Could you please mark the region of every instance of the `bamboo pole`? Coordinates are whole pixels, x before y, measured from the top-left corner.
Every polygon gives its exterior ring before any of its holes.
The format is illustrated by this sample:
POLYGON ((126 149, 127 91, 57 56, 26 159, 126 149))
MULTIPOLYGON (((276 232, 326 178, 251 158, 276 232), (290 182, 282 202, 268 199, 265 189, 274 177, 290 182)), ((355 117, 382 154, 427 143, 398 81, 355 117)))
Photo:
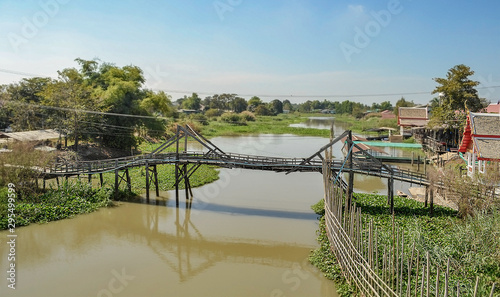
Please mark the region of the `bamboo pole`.
POLYGON ((428 250, 426 255, 427 261, 427 271, 426 280, 427 286, 426 291, 427 295, 425 296, 429 297, 430 295, 430 256, 428 250))
POLYGON ((477 295, 478 288, 479 282, 479 275, 478 277, 477 275, 474 289, 474 292, 473 296, 476 297, 477 295))
POLYGON ((436 279, 435 296, 439 296, 439 283, 440 271, 439 266, 437 266, 436 279))

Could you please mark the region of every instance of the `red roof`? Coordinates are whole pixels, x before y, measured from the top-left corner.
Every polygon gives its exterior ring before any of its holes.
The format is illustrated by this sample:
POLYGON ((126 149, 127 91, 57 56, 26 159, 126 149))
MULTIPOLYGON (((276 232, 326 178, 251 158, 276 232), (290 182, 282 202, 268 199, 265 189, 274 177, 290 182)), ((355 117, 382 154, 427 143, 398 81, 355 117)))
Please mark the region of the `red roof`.
POLYGON ((464 130, 462 142, 458 151, 459 152, 463 153, 467 152, 469 145, 472 139, 471 135, 470 118, 470 113, 467 117, 467 119, 466 126, 464 130))
POLYGON ((496 104, 491 104, 487 107, 486 112, 489 113, 500 113, 500 104, 498 103, 496 104))
POLYGON ((472 152, 477 154, 477 159, 480 160, 500 161, 500 114, 488 113, 474 113, 468 112, 466 126, 464 130, 462 142, 458 151, 462 153, 467 152, 472 152))

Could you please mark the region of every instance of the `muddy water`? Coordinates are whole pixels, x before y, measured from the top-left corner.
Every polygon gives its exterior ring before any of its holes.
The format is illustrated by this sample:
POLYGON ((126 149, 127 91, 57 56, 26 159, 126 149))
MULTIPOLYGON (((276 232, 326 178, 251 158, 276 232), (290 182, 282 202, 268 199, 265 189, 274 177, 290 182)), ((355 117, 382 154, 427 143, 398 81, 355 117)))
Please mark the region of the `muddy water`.
MULTIPOLYGON (((0 279, 0 296, 241 296, 336 296, 335 287, 307 262, 309 252, 317 247, 315 232, 318 224, 316 216, 309 207, 323 197, 321 174, 313 173, 297 173, 289 174, 231 169, 220 169, 220 178, 217 182, 193 190, 194 196, 192 204, 187 204, 181 191, 181 208, 175 208, 175 199, 172 192, 164 192, 157 198, 147 201, 143 198, 136 203, 121 203, 118 207, 103 209, 94 213, 47 224, 24 227, 16 229, 16 290, 7 289, 6 271, 0 279)), ((225 151, 232 152, 289 157, 308 157, 329 140, 315 137, 307 137, 262 135, 258 136, 216 138, 211 140, 225 151)), ((359 177, 354 185, 362 192, 385 191, 385 182, 373 177, 359 177)), ((7 233, 3 230, 0 234, 0 266, 3 272, 8 264, 7 233)), ((337 146, 333 154, 341 156, 337 146)))

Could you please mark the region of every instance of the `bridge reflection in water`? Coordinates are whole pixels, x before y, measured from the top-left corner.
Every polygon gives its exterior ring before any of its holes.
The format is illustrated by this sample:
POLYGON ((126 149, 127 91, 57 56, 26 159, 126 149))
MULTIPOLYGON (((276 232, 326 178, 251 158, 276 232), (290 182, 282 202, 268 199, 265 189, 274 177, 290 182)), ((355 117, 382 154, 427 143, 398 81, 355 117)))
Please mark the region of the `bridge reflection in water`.
MULTIPOLYGON (((142 224, 145 228, 139 233, 147 238, 147 244, 158 256, 167 265, 178 274, 179 281, 183 282, 199 274, 221 262, 228 262, 263 265, 274 267, 290 268, 297 263, 297 256, 310 253, 311 246, 292 245, 285 243, 266 241, 250 242, 243 237, 239 239, 232 238, 227 241, 210 239, 206 238, 191 220, 192 206, 192 199, 181 206, 175 208, 175 234, 164 233, 159 231, 161 225, 158 208, 147 208, 148 215, 144 217, 142 224)), ((303 219, 316 220, 316 214, 281 211, 271 211, 234 207, 230 207, 232 212, 274 217, 276 214, 286 217, 297 219, 297 215, 303 219)), ((213 206, 202 211, 221 212, 227 213, 228 207, 221 205, 213 206)), ((165 202, 156 200, 150 200, 150 204, 167 206, 165 202)), ((307 264, 304 269, 308 266, 309 271, 314 270, 307 264)))

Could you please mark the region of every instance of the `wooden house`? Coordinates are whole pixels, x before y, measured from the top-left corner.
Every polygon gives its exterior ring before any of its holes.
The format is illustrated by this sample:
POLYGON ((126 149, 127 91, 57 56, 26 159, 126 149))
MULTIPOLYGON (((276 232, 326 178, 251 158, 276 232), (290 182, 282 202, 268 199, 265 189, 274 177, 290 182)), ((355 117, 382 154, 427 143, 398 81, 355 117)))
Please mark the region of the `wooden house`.
POLYGON ((477 169, 480 173, 485 173, 486 163, 489 161, 500 162, 500 114, 476 113, 469 112, 467 118, 467 122, 464 130, 462 142, 458 151, 461 155, 465 154, 464 158, 467 163, 467 174, 472 177, 477 169))
POLYGON ((400 132, 403 136, 405 128, 424 127, 428 124, 429 120, 429 111, 428 107, 399 107, 398 112, 398 124, 401 130, 400 132))

